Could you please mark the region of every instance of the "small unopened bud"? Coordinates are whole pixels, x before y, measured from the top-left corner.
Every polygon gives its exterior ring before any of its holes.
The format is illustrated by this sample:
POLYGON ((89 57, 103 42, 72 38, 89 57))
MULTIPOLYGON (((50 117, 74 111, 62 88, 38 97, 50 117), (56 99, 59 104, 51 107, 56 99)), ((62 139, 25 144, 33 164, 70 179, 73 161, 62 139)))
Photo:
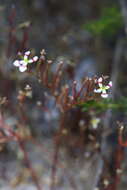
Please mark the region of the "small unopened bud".
POLYGON ((73 84, 76 85, 77 83, 77 81, 73 81, 73 84))
POLYGON ((94 190, 99 190, 99 188, 97 187, 95 187, 94 190))
POLYGON ((42 102, 40 101, 38 101, 36 102, 37 106, 42 106, 42 102))
POLYGON ((55 91, 54 93, 54 97, 55 95, 56 97, 59 95, 58 91, 55 91))
POLYGON ((85 123, 84 120, 80 120, 79 123, 79 127, 83 127, 85 123))
POLYGON ((73 101, 74 99, 74 97, 73 96, 69 96, 70 100, 73 101))
POLYGON ((38 82, 41 83, 43 81, 40 79, 38 79, 38 82))
POLYGON ((24 92, 21 90, 19 90, 18 94, 19 92, 19 95, 24 95, 24 92))
POLYGON ((123 125, 121 126, 120 127, 120 131, 123 131, 124 127, 123 125))
POLYGON ((103 182, 105 186, 108 186, 109 185, 109 181, 106 179, 105 178, 103 182))
POLYGON ((65 89, 69 89, 69 86, 67 84, 63 87, 65 87, 65 89))
POLYGON ((59 71, 59 76, 63 75, 62 74, 62 71, 59 71))
POLYGON ((63 61, 60 61, 60 64, 63 64, 63 61))
POLYGON ((47 60, 48 65, 49 64, 52 64, 54 62, 51 60, 47 60))
POLYGON ((42 54, 40 55, 46 55, 46 52, 43 48, 40 53, 42 54))
POLYGON ((23 54, 20 52, 18 52, 18 56, 21 56, 23 54))
POLYGON ((31 89, 30 85, 27 84, 25 88, 25 90, 31 90, 31 89))
POLYGON ((63 129, 62 132, 63 135, 67 135, 68 132, 67 129, 63 129))
POLYGON ((40 58, 40 60, 45 61, 45 56, 42 55, 40 58))
POLYGON ((123 170, 118 168, 116 171, 117 174, 122 174, 123 171, 121 171, 123 170))
POLYGON ((98 143, 95 144, 95 149, 96 149, 100 148, 100 144, 98 143))

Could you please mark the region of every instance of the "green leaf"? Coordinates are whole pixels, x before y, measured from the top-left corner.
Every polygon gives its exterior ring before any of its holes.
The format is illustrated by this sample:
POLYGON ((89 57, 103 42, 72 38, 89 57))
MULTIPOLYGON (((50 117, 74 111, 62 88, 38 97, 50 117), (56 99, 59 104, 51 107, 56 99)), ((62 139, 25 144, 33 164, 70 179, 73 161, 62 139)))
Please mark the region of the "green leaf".
POLYGON ((98 36, 107 37, 111 37, 119 32, 120 29, 122 28, 123 24, 122 16, 120 11, 118 7, 117 6, 113 6, 111 7, 103 8, 102 11, 100 18, 99 18, 96 20, 91 21, 84 25, 83 28, 91 32, 93 35, 98 36))
POLYGON ((85 102, 80 105, 78 105, 82 107, 82 111, 87 112, 85 111, 93 110, 97 112, 97 113, 106 111, 106 110, 110 109, 114 111, 122 111, 126 113, 127 111, 127 98, 125 97, 120 98, 122 99, 116 100, 109 99, 103 100, 104 99, 100 100, 97 101, 93 100, 92 100, 85 102))

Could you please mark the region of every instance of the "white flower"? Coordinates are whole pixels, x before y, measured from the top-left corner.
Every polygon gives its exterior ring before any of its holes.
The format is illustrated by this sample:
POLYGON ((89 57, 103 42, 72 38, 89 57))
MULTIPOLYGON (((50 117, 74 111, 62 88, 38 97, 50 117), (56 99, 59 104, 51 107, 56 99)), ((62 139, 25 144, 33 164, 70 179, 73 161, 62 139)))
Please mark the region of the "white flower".
POLYGON ((22 55, 21 58, 23 59, 19 60, 15 60, 13 63, 14 66, 19 67, 19 71, 22 72, 26 71, 27 69, 27 65, 30 63, 36 62, 38 59, 38 58, 39 57, 35 56, 31 59, 29 59, 30 51, 26 51, 23 57, 22 55))
POLYGON ((26 71, 27 69, 27 63, 25 63, 25 62, 21 60, 22 61, 17 60, 13 62, 13 65, 17 67, 19 67, 19 71, 22 72, 26 71))
POLYGON ((97 93, 101 93, 101 95, 103 98, 107 98, 108 97, 107 90, 112 87, 112 81, 109 82, 108 85, 104 85, 102 84, 103 80, 103 79, 101 76, 97 81, 99 88, 98 89, 94 89, 94 92, 97 93))

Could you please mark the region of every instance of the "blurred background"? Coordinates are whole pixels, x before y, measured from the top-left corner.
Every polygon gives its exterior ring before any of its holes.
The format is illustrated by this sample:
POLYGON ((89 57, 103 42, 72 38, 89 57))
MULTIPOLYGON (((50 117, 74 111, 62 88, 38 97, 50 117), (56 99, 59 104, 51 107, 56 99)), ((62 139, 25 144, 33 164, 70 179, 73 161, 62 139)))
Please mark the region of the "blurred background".
MULTIPOLYGON (((85 190, 126 190, 127 184, 127 167, 126 158, 127 154, 126 149, 118 144, 118 129, 122 122, 126 127, 127 93, 127 35, 127 4, 126 0, 44 0, 0 0, 0 118, 0 139, 8 133, 2 129, 2 121, 14 131, 19 130, 24 139, 26 150, 14 140, 10 140, 6 142, 0 141, 0 190, 37 190, 85 190), (64 83, 71 84, 73 80, 80 81, 84 76, 89 77, 106 75, 113 81, 113 85, 111 97, 115 102, 115 106, 119 109, 113 111, 107 105, 106 110, 98 112, 82 112, 80 108, 75 108, 71 110, 63 117, 59 110, 55 105, 54 101, 47 89, 39 84, 35 76, 30 76, 29 73, 21 73, 12 65, 19 51, 23 52, 29 50, 39 56, 41 49, 45 49, 47 58, 54 61, 53 73, 57 64, 62 60, 65 65, 65 70, 64 83), (17 98, 20 90, 24 89, 28 83, 32 88, 32 98, 27 99, 23 109, 19 104, 17 98), (64 129, 60 144, 60 150, 58 155, 54 135, 59 129, 59 124, 64 121, 64 129), (3 107, 3 97, 8 101, 3 107), (27 135, 32 137, 28 143, 27 135), (26 159, 24 162, 24 156, 27 151, 26 159)), ((126 128, 125 126, 124 140, 126 141, 126 128)))

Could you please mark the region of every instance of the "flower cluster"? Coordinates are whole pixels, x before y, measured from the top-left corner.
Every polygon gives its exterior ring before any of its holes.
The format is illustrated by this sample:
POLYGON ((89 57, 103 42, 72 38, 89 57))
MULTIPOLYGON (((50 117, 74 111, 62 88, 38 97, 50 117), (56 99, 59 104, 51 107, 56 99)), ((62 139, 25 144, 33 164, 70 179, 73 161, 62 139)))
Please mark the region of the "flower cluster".
POLYGON ((18 67, 20 72, 23 72, 27 70, 27 65, 30 63, 36 62, 38 59, 38 57, 36 56, 32 57, 34 58, 29 58, 31 52, 30 51, 26 51, 24 54, 24 56, 21 56, 21 60, 15 60, 13 63, 14 66, 18 67))
POLYGON ((103 79, 101 76, 97 81, 97 83, 99 87, 98 89, 94 89, 94 92, 97 93, 101 93, 101 97, 105 98, 109 97, 108 96, 107 90, 111 88, 112 86, 112 81, 109 82, 108 85, 104 85, 103 83, 103 79))

